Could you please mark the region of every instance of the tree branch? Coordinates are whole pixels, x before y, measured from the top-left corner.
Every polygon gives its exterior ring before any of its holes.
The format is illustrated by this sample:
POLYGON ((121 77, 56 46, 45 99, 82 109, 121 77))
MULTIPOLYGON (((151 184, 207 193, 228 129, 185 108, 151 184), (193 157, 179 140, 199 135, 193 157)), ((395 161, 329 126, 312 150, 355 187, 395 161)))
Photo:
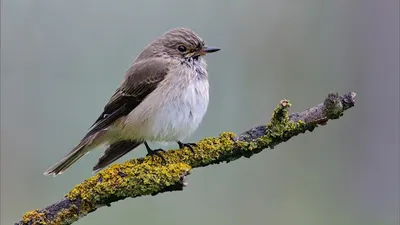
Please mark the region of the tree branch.
POLYGON ((185 186, 185 180, 192 168, 204 167, 209 165, 232 161, 243 157, 249 157, 260 152, 264 149, 273 147, 301 133, 312 131, 319 125, 325 125, 329 119, 337 119, 342 116, 344 111, 354 106, 355 93, 351 92, 342 96, 330 93, 323 103, 299 113, 288 114, 290 103, 286 100, 282 100, 273 113, 270 123, 253 128, 237 136, 229 132, 222 133, 219 137, 206 138, 198 142, 194 154, 188 149, 167 151, 162 153, 168 163, 164 165, 158 157, 153 160, 149 157, 133 159, 121 164, 115 164, 77 185, 61 200, 43 209, 27 212, 17 224, 71 224, 79 219, 103 206, 108 206, 112 203, 129 197, 133 198, 148 195, 155 195, 165 192, 182 190, 185 186))

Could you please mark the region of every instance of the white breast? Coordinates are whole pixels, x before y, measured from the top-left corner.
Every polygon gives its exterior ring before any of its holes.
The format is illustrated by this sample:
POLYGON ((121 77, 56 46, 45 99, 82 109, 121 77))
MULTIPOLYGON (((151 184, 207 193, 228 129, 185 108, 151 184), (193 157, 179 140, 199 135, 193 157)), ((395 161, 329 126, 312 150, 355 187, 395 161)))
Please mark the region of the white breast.
POLYGON ((205 68, 203 66, 200 71, 194 67, 185 67, 183 70, 181 66, 180 69, 173 69, 159 85, 157 89, 150 94, 145 100, 126 117, 121 130, 121 134, 124 138, 154 141, 182 141, 196 130, 201 122, 207 110, 209 99, 209 85, 205 68))

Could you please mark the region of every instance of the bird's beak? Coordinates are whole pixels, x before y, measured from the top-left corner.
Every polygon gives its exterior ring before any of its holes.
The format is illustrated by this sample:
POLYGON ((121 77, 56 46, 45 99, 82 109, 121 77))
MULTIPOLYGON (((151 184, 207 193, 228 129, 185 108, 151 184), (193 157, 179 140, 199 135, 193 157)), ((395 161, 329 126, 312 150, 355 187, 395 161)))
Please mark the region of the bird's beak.
POLYGON ((220 50, 220 48, 212 47, 204 47, 202 51, 202 52, 206 53, 204 54, 216 52, 220 50))
POLYGON ((211 47, 204 47, 204 48, 199 51, 198 51, 196 55, 205 55, 209 53, 213 53, 219 51, 220 49, 221 48, 211 47))

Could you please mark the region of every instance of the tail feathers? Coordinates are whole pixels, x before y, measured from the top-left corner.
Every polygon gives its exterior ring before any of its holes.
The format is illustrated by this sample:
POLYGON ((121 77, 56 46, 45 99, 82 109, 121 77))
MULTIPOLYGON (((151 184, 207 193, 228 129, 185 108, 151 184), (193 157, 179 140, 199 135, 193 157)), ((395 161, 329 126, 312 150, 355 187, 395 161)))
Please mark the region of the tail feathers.
POLYGON ((81 140, 80 144, 79 144, 63 158, 54 165, 44 172, 44 175, 51 175, 51 174, 55 176, 59 174, 61 174, 73 164, 86 154, 92 149, 105 142, 106 138, 107 130, 102 130, 94 134, 86 137, 81 140))
POLYGON ((82 157, 88 153, 88 148, 87 150, 86 145, 79 145, 69 153, 63 158, 54 165, 44 172, 44 175, 53 175, 55 176, 61 174, 73 164, 82 157))
POLYGON ((106 149, 104 153, 99 159, 98 163, 93 167, 93 171, 96 172, 104 168, 115 161, 129 152, 141 144, 142 144, 142 142, 126 140, 122 141, 116 142, 112 144, 106 149))

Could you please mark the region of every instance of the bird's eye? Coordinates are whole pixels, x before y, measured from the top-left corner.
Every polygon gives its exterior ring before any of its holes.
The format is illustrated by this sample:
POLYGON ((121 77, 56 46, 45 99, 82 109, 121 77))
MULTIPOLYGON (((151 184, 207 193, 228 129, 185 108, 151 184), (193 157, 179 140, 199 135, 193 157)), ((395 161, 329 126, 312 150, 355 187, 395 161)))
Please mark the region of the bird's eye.
POLYGON ((182 45, 180 45, 179 47, 178 45, 178 50, 181 52, 185 52, 186 51, 186 47, 182 45))

